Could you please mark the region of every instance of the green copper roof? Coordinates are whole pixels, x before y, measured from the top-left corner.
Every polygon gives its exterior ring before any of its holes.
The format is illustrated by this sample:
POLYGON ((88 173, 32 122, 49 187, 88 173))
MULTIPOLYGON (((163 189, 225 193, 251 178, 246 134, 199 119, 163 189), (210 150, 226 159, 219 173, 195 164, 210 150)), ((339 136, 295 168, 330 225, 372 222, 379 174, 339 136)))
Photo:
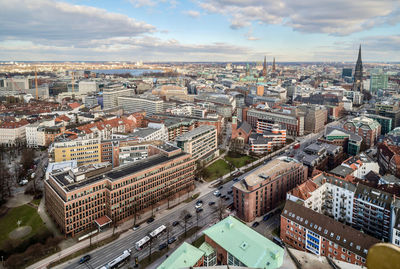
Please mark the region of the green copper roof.
POLYGON ((280 247, 269 240, 249 227, 233 217, 229 216, 223 220, 203 232, 206 235, 248 267, 255 268, 279 268, 283 263, 284 250, 280 247))
POLYGON ((158 268, 159 269, 175 269, 191 267, 195 265, 200 259, 204 254, 204 252, 191 245, 186 242, 184 242, 181 246, 172 253, 158 268))
POLYGON ((203 242, 201 246, 200 245, 199 249, 205 252, 205 256, 208 256, 214 252, 214 250, 207 242, 203 242))

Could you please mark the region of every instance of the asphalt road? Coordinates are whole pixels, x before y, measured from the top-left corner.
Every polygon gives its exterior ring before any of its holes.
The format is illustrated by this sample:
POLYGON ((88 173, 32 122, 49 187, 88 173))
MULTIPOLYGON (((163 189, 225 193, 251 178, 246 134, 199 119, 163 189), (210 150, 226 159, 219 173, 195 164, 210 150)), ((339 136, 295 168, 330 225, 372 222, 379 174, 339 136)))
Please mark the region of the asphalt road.
MULTIPOLYGON (((187 224, 187 230, 197 225, 197 219, 195 211, 195 201, 192 201, 179 211, 171 211, 171 213, 159 219, 155 219, 153 223, 149 224, 145 223, 140 226, 137 231, 129 230, 130 234, 111 243, 101 248, 90 252, 91 258, 87 265, 85 264, 80 265, 78 264, 80 257, 74 259, 56 268, 75 268, 79 269, 88 268, 99 268, 122 254, 125 249, 132 249, 131 257, 138 256, 140 260, 149 255, 149 248, 147 247, 140 251, 137 251, 134 247, 135 243, 161 225, 169 223, 172 230, 170 233, 169 237, 178 236, 184 233, 184 222, 181 216, 183 210, 187 210, 192 216, 187 224), (179 221, 180 225, 173 227, 171 224, 175 221, 179 221)), ((203 202, 203 212, 199 213, 199 226, 204 226, 218 221, 218 207, 219 199, 212 193, 216 190, 214 189, 207 194, 200 198, 203 202), (208 203, 212 201, 217 203, 213 206, 209 206, 208 203)), ((159 245, 167 240, 167 235, 165 232, 161 237, 152 242, 152 252, 158 250, 159 245)), ((220 191, 222 194, 226 194, 231 188, 234 183, 233 181, 226 183, 220 191)), ((226 205, 232 203, 232 196, 228 194, 229 200, 222 202, 226 205)))

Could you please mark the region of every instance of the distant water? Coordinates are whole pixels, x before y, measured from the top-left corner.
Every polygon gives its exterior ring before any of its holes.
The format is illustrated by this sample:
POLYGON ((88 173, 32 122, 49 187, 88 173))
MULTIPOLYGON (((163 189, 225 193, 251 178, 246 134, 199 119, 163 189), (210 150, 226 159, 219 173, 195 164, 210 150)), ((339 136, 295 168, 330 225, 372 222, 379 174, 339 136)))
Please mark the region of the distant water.
POLYGON ((106 74, 111 74, 109 75, 116 74, 124 74, 129 73, 134 76, 140 76, 146 73, 158 73, 162 72, 161 70, 149 69, 107 69, 103 70, 92 70, 92 72, 106 74))

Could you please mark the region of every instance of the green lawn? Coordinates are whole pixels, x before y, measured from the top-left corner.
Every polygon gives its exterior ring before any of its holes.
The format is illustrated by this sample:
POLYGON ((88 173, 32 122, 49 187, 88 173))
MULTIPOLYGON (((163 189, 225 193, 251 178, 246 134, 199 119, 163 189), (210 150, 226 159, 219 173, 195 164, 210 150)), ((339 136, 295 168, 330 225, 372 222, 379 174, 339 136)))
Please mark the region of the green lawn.
POLYGON ((236 167, 239 168, 248 164, 256 160, 255 158, 247 155, 243 155, 235 153, 228 153, 225 157, 225 159, 236 167))
POLYGON ((209 182, 214 180, 230 172, 229 166, 224 160, 220 159, 216 161, 209 166, 205 168, 207 175, 205 179, 205 180, 209 182))
POLYGON ((32 200, 32 203, 38 206, 39 206, 39 205, 41 201, 41 199, 36 199, 32 200))
POLYGON ((22 206, 10 209, 5 216, 0 219, 0 248, 2 248, 4 241, 8 239, 8 234, 16 228, 18 227, 17 222, 19 219, 21 222, 20 226, 31 226, 32 230, 30 234, 20 239, 24 240, 32 236, 42 229, 45 228, 41 218, 35 209, 27 205, 22 206))

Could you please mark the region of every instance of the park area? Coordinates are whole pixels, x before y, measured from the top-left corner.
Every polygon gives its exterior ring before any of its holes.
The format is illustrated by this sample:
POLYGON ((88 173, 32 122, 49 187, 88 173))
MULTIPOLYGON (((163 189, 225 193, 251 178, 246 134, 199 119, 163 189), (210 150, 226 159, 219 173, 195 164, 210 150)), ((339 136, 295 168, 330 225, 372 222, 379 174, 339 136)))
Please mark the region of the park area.
POLYGON ((230 172, 230 167, 228 163, 222 159, 220 159, 208 166, 209 167, 204 168, 205 174, 204 176, 205 180, 209 182, 214 180, 230 172))
POLYGON ((257 159, 251 156, 245 155, 235 152, 230 151, 230 153, 229 151, 225 157, 225 160, 229 162, 237 168, 243 167, 244 166, 255 161, 257 159))

